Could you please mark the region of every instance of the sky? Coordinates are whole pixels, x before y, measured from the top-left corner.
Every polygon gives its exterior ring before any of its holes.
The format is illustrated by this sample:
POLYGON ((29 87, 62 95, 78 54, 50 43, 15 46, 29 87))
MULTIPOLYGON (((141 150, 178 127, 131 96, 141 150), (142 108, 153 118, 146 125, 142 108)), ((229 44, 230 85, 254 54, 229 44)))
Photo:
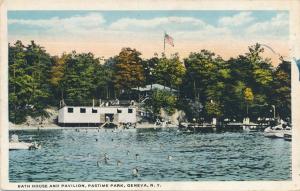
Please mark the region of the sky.
MULTIPOLYGON (((168 33, 174 40, 174 47, 166 45, 166 52, 167 56, 176 52, 182 57, 187 57, 190 52, 196 52, 202 49, 207 49, 213 51, 225 59, 246 53, 249 46, 255 44, 256 42, 268 45, 281 55, 288 56, 289 22, 289 16, 288 11, 192 11, 185 10, 159 11, 98 11, 8 11, 8 36, 9 42, 13 44, 17 40, 21 40, 25 44, 33 40, 38 44, 45 47, 46 51, 53 55, 60 55, 64 52, 70 52, 74 50, 77 52, 91 52, 100 57, 108 58, 118 54, 123 47, 128 47, 135 48, 141 52, 143 58, 147 58, 151 57, 156 53, 160 54, 163 50, 164 44, 163 45, 164 32, 168 33)), ((270 57, 276 66, 279 61, 277 55, 266 49, 263 57, 270 57)))

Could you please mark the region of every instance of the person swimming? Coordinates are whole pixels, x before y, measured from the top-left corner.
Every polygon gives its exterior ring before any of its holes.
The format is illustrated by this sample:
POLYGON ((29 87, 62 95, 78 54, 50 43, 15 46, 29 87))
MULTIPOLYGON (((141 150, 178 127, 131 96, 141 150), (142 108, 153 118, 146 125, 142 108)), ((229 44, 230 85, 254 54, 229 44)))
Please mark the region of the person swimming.
POLYGON ((122 162, 119 160, 117 160, 117 166, 121 166, 122 162))
POLYGON ((137 167, 135 167, 134 169, 133 167, 132 174, 133 176, 137 177, 139 175, 139 171, 137 167))
POLYGON ((104 155, 104 163, 107 164, 108 164, 109 157, 108 156, 106 152, 104 155))

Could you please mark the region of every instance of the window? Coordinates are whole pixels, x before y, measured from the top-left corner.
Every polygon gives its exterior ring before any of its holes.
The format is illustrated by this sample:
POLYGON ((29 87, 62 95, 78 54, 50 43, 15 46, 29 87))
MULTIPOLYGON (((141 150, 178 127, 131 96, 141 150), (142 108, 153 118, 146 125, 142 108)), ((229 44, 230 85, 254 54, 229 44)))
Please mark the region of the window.
POLYGON ((93 109, 92 107, 92 113, 97 113, 97 109, 93 109))
POLYGON ((80 108, 80 113, 86 113, 86 108, 80 108))
POLYGON ((122 110, 121 109, 117 109, 117 113, 122 113, 122 110))
POLYGON ((73 108, 68 108, 68 113, 73 113, 73 108))
POLYGON ((128 109, 128 113, 133 113, 133 109, 128 109))

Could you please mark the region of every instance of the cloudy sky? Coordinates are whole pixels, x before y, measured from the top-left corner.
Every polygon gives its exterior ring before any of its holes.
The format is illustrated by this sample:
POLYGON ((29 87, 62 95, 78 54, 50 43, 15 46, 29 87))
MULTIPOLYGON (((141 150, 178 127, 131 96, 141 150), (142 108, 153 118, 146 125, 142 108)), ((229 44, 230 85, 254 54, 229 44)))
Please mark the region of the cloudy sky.
MULTIPOLYGON (((270 46, 276 51, 283 55, 288 55, 289 21, 289 16, 287 11, 8 11, 8 32, 9 42, 13 43, 17 40, 21 40, 25 43, 34 40, 45 48, 49 53, 59 55, 64 52, 68 52, 75 50, 78 52, 92 52, 98 56, 103 56, 106 58, 118 54, 122 47, 130 47, 135 48, 142 52, 144 58, 153 56, 155 52, 159 53, 163 51, 163 35, 165 31, 174 38, 174 47, 166 45, 166 51, 167 55, 178 51, 181 57, 187 56, 189 52, 198 51, 202 49, 208 49, 213 51, 225 58, 234 57, 238 54, 246 52, 248 46, 257 42, 266 44, 270 46)), ((278 62, 277 56, 267 49, 264 56, 272 58, 274 62, 278 62)))

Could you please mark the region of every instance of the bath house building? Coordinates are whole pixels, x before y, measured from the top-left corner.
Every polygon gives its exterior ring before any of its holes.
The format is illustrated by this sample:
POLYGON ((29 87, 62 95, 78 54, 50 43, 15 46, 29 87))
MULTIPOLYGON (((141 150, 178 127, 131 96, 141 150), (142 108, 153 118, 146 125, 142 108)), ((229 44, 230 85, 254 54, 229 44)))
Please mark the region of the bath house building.
POLYGON ((126 106, 102 106, 96 107, 88 106, 90 107, 76 106, 64 106, 59 109, 58 118, 58 124, 61 126, 70 126, 68 127, 77 126, 99 126, 107 122, 111 122, 117 125, 122 124, 129 124, 127 123, 135 124, 137 120, 136 115, 136 107, 132 106, 124 107, 126 106))

